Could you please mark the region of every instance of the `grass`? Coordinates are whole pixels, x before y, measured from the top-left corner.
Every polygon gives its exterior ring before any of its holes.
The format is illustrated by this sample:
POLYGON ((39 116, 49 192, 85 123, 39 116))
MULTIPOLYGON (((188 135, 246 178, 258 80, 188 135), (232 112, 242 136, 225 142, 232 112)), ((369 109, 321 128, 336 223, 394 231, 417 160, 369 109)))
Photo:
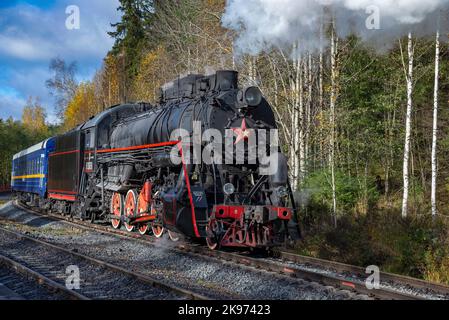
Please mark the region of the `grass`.
POLYGON ((60 228, 56 228, 47 226, 32 226, 25 224, 19 223, 8 219, 0 218, 0 225, 5 228, 15 231, 21 232, 26 234, 30 234, 48 236, 69 236, 83 234, 88 232, 82 229, 73 227, 60 228))
POLYGON ((440 283, 449 284, 449 220, 444 217, 433 219, 428 215, 412 216, 406 219, 402 219, 399 209, 371 209, 368 214, 356 217, 351 215, 345 216, 340 218, 337 229, 333 228, 330 224, 323 220, 319 222, 315 220, 313 224, 305 225, 304 238, 297 248, 298 253, 311 256, 360 266, 376 265, 383 271, 406 275, 440 283))

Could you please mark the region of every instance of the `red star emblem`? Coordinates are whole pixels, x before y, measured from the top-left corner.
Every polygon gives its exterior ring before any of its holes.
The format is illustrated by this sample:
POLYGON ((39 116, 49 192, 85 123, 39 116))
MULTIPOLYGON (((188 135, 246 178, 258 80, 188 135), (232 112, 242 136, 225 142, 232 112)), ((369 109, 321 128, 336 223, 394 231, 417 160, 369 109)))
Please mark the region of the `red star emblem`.
POLYGON ((236 144, 240 142, 242 140, 247 140, 251 132, 251 131, 247 129, 245 119, 243 119, 242 123, 240 128, 231 128, 232 130, 237 136, 235 143, 236 144))

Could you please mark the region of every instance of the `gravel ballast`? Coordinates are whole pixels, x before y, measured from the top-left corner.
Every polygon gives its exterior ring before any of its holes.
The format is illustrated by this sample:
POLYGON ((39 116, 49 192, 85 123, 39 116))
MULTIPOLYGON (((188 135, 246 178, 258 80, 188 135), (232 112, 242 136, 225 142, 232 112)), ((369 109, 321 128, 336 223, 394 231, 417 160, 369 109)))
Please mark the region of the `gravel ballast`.
POLYGON ((42 240, 59 245, 78 252, 152 277, 165 283, 177 286, 216 299, 239 299, 312 300, 331 299, 336 300, 359 299, 368 299, 368 297, 344 290, 324 286, 320 284, 278 275, 249 267, 244 267, 222 261, 194 256, 173 249, 174 244, 166 237, 156 240, 154 244, 144 243, 130 239, 125 239, 95 231, 87 230, 70 225, 62 221, 55 221, 49 218, 39 216, 17 208, 10 203, 0 208, 0 225, 42 240))

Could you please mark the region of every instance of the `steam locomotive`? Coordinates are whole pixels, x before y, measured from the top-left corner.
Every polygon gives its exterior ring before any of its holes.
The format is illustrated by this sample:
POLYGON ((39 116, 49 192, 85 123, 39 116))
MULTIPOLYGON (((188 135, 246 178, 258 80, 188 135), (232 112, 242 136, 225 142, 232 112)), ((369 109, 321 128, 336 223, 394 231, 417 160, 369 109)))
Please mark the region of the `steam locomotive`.
POLYGON ((272 148, 267 140, 268 131, 277 128, 272 109, 257 87, 238 88, 238 73, 234 71, 219 71, 208 76, 193 74, 179 78, 162 89, 159 103, 155 105, 144 103, 116 105, 98 114, 69 132, 49 139, 17 154, 13 157, 12 188, 18 198, 33 206, 90 221, 109 221, 116 230, 123 225, 129 232, 135 231, 160 237, 167 231, 169 238, 175 241, 181 237, 205 240, 210 249, 222 247, 271 247, 299 237, 297 218, 298 214, 288 176, 287 160, 278 147, 272 148), (257 140, 258 148, 266 154, 265 162, 253 156, 257 152, 249 142, 257 140), (190 161, 193 154, 200 155, 201 161, 190 161), (211 139, 195 138, 195 130, 202 135, 211 139), (268 175, 264 170, 267 166, 273 169, 268 175), (208 150, 209 161, 202 160, 208 150), (177 134, 184 131, 184 138, 177 134), (240 157, 234 153, 238 148, 240 157))

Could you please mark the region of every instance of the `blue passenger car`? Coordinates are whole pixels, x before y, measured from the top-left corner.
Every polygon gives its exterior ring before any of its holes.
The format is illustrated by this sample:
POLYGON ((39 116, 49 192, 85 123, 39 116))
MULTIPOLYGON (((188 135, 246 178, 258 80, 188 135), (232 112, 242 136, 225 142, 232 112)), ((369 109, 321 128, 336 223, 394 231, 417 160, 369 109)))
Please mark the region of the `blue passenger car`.
POLYGON ((48 161, 49 153, 53 152, 55 148, 55 142, 54 138, 50 138, 18 153, 13 156, 12 168, 11 185, 13 191, 36 194, 43 198, 46 196, 47 191, 48 161))

